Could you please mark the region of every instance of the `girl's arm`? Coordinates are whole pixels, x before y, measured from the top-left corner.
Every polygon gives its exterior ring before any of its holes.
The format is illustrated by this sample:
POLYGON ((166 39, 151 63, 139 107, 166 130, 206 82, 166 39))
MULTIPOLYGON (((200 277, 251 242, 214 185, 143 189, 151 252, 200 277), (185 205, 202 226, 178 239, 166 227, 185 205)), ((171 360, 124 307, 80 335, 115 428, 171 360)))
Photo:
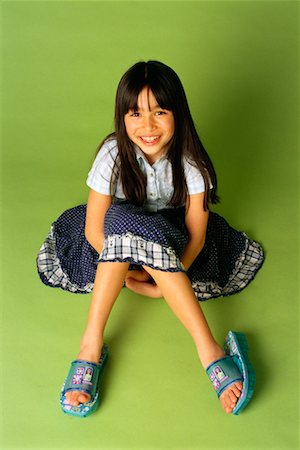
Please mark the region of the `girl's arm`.
POLYGON ((186 207, 185 223, 189 234, 189 239, 186 247, 182 256, 181 261, 185 269, 187 270, 201 251, 205 243, 206 232, 208 220, 209 212, 204 210, 203 206, 204 192, 199 194, 189 195, 186 207))
POLYGON ((92 189, 90 189, 88 198, 86 214, 85 236, 88 241, 95 249, 99 254, 101 251, 103 246, 104 238, 104 218, 108 208, 112 205, 112 197, 109 195, 100 194, 92 189))

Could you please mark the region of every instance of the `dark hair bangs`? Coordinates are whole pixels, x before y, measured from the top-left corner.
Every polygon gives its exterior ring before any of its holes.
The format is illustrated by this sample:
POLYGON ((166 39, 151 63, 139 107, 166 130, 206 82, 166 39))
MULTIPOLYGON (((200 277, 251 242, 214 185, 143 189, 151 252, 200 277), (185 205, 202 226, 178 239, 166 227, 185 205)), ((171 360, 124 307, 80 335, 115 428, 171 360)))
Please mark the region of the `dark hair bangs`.
POLYGON ((128 88, 126 92, 125 91, 123 95, 122 108, 122 112, 124 116, 129 110, 136 111, 138 110, 138 98, 141 91, 146 87, 151 90, 159 106, 163 109, 173 111, 174 107, 172 100, 168 94, 164 91, 162 86, 157 86, 156 83, 151 84, 147 83, 141 86, 132 86, 133 89, 128 88))
POLYGON ((163 109, 167 110, 174 111, 175 107, 174 102, 174 97, 169 95, 169 93, 163 88, 165 87, 161 85, 157 85, 157 83, 153 83, 153 86, 149 85, 149 87, 153 93, 154 96, 159 106, 163 109))
POLYGON ((166 74, 161 74, 161 67, 154 62, 145 63, 141 62, 133 66, 120 81, 117 97, 122 108, 121 114, 124 115, 130 110, 138 111, 138 97, 141 91, 146 87, 147 87, 151 90, 159 105, 163 109, 173 111, 176 107, 176 100, 178 89, 175 82, 164 75, 166 74))
POLYGON ((143 86, 137 85, 132 84, 131 86, 127 86, 127 89, 124 90, 123 93, 121 104, 122 109, 121 114, 124 116, 130 110, 137 111, 138 109, 138 97, 140 93, 140 92, 143 88, 143 86))

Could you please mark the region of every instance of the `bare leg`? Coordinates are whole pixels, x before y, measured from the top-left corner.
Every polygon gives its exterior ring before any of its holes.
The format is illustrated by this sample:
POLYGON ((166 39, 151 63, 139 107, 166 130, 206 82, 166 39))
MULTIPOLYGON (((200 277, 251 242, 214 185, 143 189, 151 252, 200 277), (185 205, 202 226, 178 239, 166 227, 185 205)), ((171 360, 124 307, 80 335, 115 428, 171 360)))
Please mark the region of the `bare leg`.
MULTIPOLYGON (((211 362, 224 356, 224 352, 214 339, 198 301, 196 298, 190 282, 185 273, 181 272, 166 272, 152 269, 148 267, 143 267, 153 278, 160 289, 167 303, 189 332, 195 343, 201 363, 205 369, 211 362)), ((231 413, 240 395, 243 383, 237 382, 225 390, 220 399, 223 408, 227 413, 231 413)))
MULTIPOLYGON (((108 262, 98 264, 87 323, 85 331, 81 341, 81 347, 77 358, 91 362, 98 363, 103 343, 103 339, 104 331, 109 315, 123 285, 129 265, 130 263, 108 262)), ((89 400, 89 395, 78 391, 73 391, 66 394, 69 404, 76 406, 89 400)))

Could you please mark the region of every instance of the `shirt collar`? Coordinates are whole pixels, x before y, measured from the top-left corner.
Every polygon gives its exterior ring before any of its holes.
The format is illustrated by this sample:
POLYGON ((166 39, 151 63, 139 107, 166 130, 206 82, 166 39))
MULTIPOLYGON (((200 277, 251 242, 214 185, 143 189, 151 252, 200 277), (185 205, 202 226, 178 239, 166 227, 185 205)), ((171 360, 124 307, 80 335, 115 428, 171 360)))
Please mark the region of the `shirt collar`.
MULTIPOLYGON (((149 163, 147 159, 141 149, 136 145, 135 144, 136 158, 140 166, 141 166, 141 163, 148 164, 149 166, 149 163)), ((158 165, 158 164, 166 159, 167 159, 167 152, 165 152, 153 165, 153 166, 158 165)))

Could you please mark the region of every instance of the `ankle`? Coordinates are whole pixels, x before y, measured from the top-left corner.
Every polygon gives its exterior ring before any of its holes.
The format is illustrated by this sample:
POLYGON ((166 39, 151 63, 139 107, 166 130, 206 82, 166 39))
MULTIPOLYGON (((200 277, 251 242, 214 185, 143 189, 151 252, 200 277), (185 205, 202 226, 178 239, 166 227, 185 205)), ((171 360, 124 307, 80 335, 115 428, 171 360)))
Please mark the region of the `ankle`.
POLYGON ((216 342, 214 342, 210 345, 205 347, 204 349, 201 345, 201 348, 197 347, 199 358, 204 369, 206 369, 212 362, 225 356, 225 353, 221 346, 216 342))
POLYGON ((101 349, 102 347, 93 348, 88 346, 81 346, 80 350, 77 356, 77 359, 95 363, 98 363, 100 358, 101 353, 101 349))
POLYGON ((103 345, 103 333, 90 327, 87 327, 81 339, 80 345, 84 347, 84 346, 103 345))
POLYGON ((103 336, 99 336, 97 337, 94 335, 91 336, 86 333, 85 333, 81 340, 80 347, 80 353, 78 354, 85 354, 91 358, 96 359, 98 360, 103 346, 103 336))

